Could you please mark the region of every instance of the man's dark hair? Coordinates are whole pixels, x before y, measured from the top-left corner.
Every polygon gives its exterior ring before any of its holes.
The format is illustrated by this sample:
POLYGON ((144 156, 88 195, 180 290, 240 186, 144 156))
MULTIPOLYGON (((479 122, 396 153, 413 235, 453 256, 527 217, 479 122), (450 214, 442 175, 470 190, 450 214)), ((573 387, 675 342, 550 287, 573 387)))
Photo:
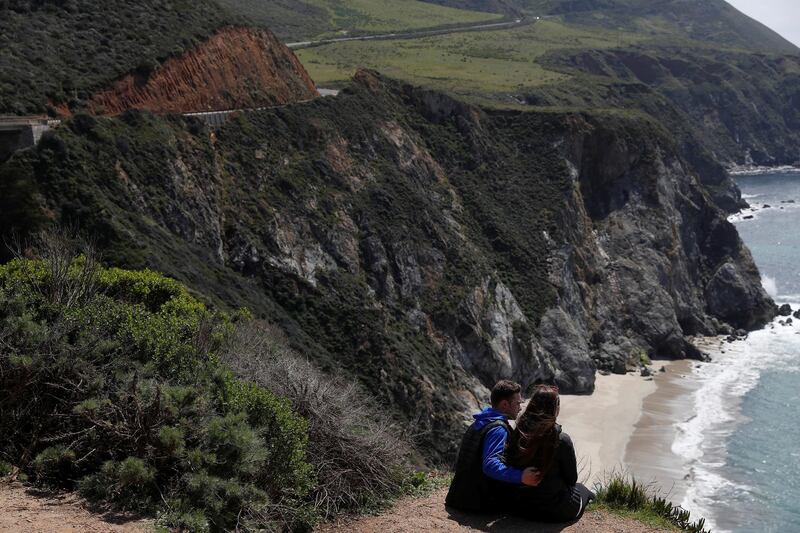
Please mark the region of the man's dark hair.
POLYGON ((490 400, 492 406, 496 407, 500 401, 509 399, 517 393, 521 393, 521 387, 518 383, 508 380, 499 380, 494 386, 491 391, 490 400))

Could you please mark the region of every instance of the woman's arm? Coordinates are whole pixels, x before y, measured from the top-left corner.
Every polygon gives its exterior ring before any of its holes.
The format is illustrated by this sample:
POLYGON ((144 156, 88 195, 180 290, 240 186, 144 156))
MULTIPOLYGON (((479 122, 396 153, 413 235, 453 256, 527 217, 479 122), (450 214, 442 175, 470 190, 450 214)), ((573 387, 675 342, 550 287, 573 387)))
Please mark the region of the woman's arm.
POLYGON ((569 486, 574 486, 577 482, 578 478, 576 456, 573 443, 568 434, 562 432, 560 436, 560 442, 558 452, 558 457, 560 472, 562 476, 564 483, 569 486))

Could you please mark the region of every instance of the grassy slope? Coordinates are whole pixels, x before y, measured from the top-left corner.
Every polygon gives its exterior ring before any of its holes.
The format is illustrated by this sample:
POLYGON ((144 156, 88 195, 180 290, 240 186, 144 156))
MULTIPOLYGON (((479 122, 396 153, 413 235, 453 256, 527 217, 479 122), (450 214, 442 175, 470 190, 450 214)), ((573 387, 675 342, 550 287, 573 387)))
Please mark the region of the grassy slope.
POLYGON ((646 4, 639 0, 580 0, 565 2, 545 0, 517 5, 531 13, 562 13, 509 30, 460 33, 413 40, 343 43, 297 51, 312 77, 323 85, 343 84, 357 67, 367 66, 419 85, 435 88, 479 104, 495 107, 597 108, 640 109, 658 118, 692 151, 708 151, 725 164, 741 164, 750 160, 761 165, 792 164, 800 159, 800 116, 797 111, 800 92, 796 89, 800 59, 797 49, 778 35, 722 2, 693 3, 682 0, 660 0, 646 4), (757 51, 769 47, 772 54, 757 51))
POLYGON ((268 2, 252 0, 217 0, 232 13, 242 16, 256 24, 269 27, 280 37, 287 40, 305 40, 332 35, 340 32, 357 33, 372 33, 473 23, 495 19, 501 15, 445 7, 414 0, 307 0, 300 2, 290 2, 286 1, 268 2))
POLYGON ((23 114, 44 113, 48 100, 62 102, 86 98, 91 91, 138 67, 151 68, 159 60, 192 47, 230 19, 217 4, 210 0, 145 0, 133 2, 122 0, 71 0, 67 2, 33 2, 14 0, 0 5, 0 113, 23 114))
POLYGON ((525 88, 562 81, 569 76, 544 67, 536 60, 549 51, 564 49, 609 48, 621 44, 633 44, 642 40, 640 36, 632 33, 583 28, 566 25, 554 20, 543 20, 511 30, 461 33, 410 40, 367 42, 350 42, 300 50, 296 53, 318 84, 333 84, 346 82, 357 67, 374 68, 395 77, 463 96, 476 98, 486 101, 494 95, 518 92, 525 88))
MULTIPOLYGON (((673 41, 678 37, 712 43, 717 46, 735 47, 753 50, 796 53, 798 48, 764 25, 742 14, 724 0, 505 0, 486 3, 489 11, 512 13, 526 13, 530 15, 565 15, 570 22, 639 31, 652 35, 661 35, 673 41)), ((485 3, 478 0, 426 0, 443 5, 461 7, 485 3)))

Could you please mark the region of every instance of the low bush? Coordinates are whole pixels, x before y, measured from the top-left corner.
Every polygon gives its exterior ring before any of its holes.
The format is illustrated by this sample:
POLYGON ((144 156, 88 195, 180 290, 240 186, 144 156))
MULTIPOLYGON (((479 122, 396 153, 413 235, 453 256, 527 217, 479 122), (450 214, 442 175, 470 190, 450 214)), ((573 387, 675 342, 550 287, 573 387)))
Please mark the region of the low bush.
POLYGON ((60 487, 76 487, 86 498, 145 513, 158 513, 161 526, 197 530, 308 529, 316 519, 308 496, 314 484, 313 470, 307 459, 308 423, 283 399, 261 386, 240 380, 219 363, 219 351, 242 317, 210 311, 177 282, 150 271, 135 272, 102 268, 90 250, 79 256, 63 238, 39 240, 40 259, 16 258, 0 268, 0 455, 40 483, 60 487))
POLYGON ((262 389, 270 390, 290 401, 293 409, 308 420, 308 452, 317 480, 313 493, 315 508, 325 517, 344 511, 380 506, 389 499, 409 490, 415 490, 427 482, 418 475, 413 475, 408 467, 409 449, 406 437, 398 426, 386 421, 386 417, 375 409, 367 391, 350 382, 323 373, 308 361, 301 358, 289 348, 279 332, 264 323, 251 322, 240 326, 221 352, 222 361, 238 376, 252 381, 262 389))
POLYGON ((690 518, 690 512, 672 504, 664 497, 650 486, 638 482, 635 478, 624 473, 614 472, 608 476, 607 480, 596 488, 596 504, 607 508, 613 511, 627 512, 645 520, 652 519, 691 533, 710 533, 705 527, 705 519, 701 518, 693 523, 690 518))

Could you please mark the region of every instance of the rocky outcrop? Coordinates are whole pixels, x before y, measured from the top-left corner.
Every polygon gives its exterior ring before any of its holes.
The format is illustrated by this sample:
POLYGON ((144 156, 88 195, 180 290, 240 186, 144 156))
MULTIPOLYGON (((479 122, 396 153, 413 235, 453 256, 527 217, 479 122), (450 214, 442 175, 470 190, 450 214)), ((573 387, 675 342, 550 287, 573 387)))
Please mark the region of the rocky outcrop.
POLYGON ((599 121, 590 119, 585 124, 573 124, 569 137, 563 142, 565 156, 570 160, 576 187, 564 224, 574 227, 562 251, 567 265, 564 286, 577 285, 579 294, 562 289, 562 306, 584 329, 582 337, 590 339, 589 351, 598 367, 622 373, 647 357, 700 357, 700 352, 685 339, 691 335, 712 335, 727 330, 720 324, 725 321, 736 328, 757 328, 775 315, 775 306, 764 291, 751 256, 723 212, 713 201, 696 172, 676 153, 674 145, 656 129, 646 133, 643 124, 621 124, 613 119, 599 121))
POLYGON ((180 56, 171 58, 150 72, 142 70, 128 74, 108 88, 93 95, 89 101, 89 109, 98 114, 117 114, 133 107, 159 113, 178 113, 238 109, 280 105, 307 100, 318 96, 314 83, 295 55, 269 31, 246 28, 228 27, 220 31, 194 49, 180 56))
POLYGON ((115 119, 102 119, 102 136, 86 118, 69 123, 34 151, 12 160, 15 176, 35 184, 51 218, 75 221, 100 235, 107 260, 132 267, 145 264, 182 279, 216 303, 249 309, 285 329, 296 347, 325 367, 353 375, 401 419, 410 423, 433 455, 450 458, 466 415, 487 399, 489 387, 499 378, 512 378, 528 387, 537 382, 556 382, 564 392, 591 393, 597 368, 620 372, 637 368, 645 357, 700 357, 686 336, 757 326, 776 312, 762 288, 752 259, 701 178, 659 126, 647 120, 608 115, 480 110, 437 93, 390 81, 373 72, 359 72, 353 85, 334 98, 245 114, 212 135, 193 119, 161 118, 130 111, 115 119))

